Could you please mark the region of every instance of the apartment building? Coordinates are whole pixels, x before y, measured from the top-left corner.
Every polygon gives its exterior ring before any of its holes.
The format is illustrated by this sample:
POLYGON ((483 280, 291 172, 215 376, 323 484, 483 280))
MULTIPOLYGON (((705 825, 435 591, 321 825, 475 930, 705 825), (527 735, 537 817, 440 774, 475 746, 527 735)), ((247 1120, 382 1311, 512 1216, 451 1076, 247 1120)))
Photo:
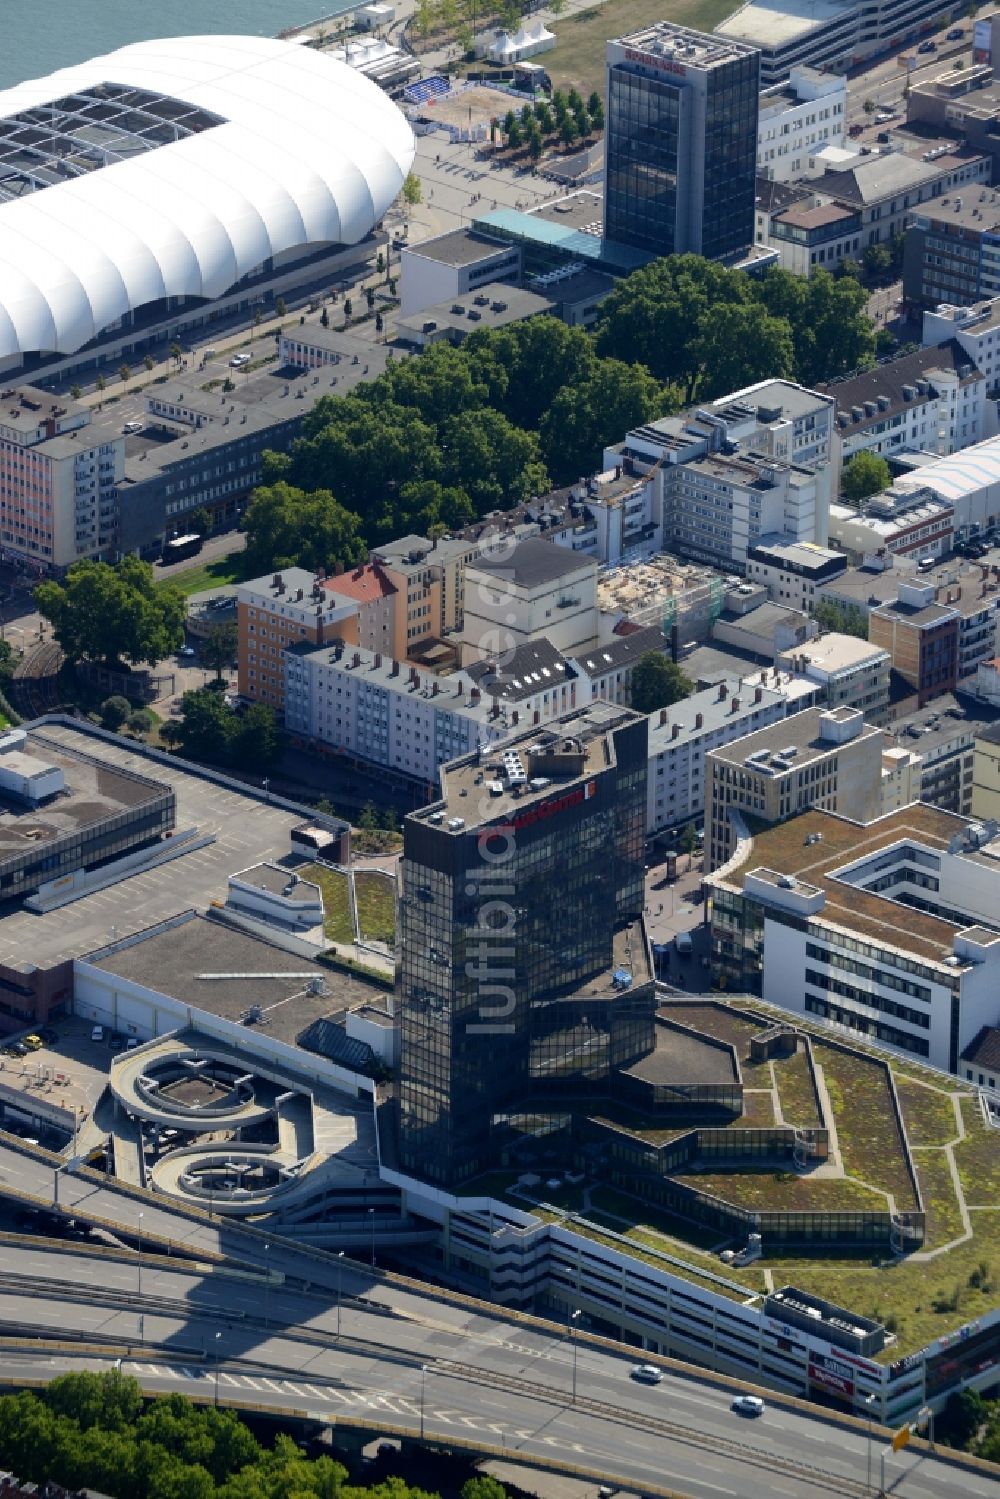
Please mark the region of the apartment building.
POLYGON ((986 1025, 995 1024, 997 984, 1000 979, 1000 865, 996 823, 969 825, 965 818, 917 803, 875 819, 828 810, 807 810, 788 824, 745 838, 731 863, 708 878, 712 891, 712 969, 731 987, 756 993, 791 1012, 816 1018, 954 1074, 959 1072, 961 1054, 986 1025))
POLYGON ((974 732, 971 813, 977 819, 997 819, 1000 815, 1000 723, 977 724, 974 732))
POLYGON ((649 716, 646 831, 651 834, 686 823, 702 822, 705 812, 706 756, 711 750, 745 737, 814 703, 817 689, 811 684, 783 673, 764 670, 750 677, 731 676, 649 716))
POLYGON ((996 393, 1000 387, 1000 295, 971 305, 960 306, 950 302, 942 303, 923 313, 922 343, 933 346, 953 340, 964 350, 970 362, 983 373, 986 383, 987 398, 985 405, 983 439, 996 435, 997 417, 996 393))
POLYGON ((830 146, 841 147, 844 142, 848 79, 844 76, 803 65, 792 68, 787 82, 763 89, 760 95, 758 117, 757 171, 760 176, 785 182, 814 170, 817 153, 830 146))
POLYGON ((357 644, 357 602, 326 590, 324 581, 303 568, 288 568, 241 584, 237 593, 238 676, 239 694, 251 701, 267 704, 280 713, 284 710, 285 686, 284 653, 290 646, 304 642, 315 647, 335 637, 357 644))
POLYGON ((578 556, 540 536, 490 550, 466 565, 464 621, 462 631, 462 665, 481 659, 504 655, 541 636, 565 655, 572 656, 593 646, 598 639, 597 566, 591 558, 578 556))
POLYGON ((943 302, 967 307, 1000 294, 1000 206, 996 192, 982 184, 962 192, 947 194, 935 202, 923 204, 911 217, 905 236, 903 270, 903 293, 908 302, 933 307, 943 302))
POLYGON ((870 610, 869 617, 869 638, 873 646, 881 646, 891 655, 893 668, 916 694, 919 707, 936 695, 954 690, 958 674, 960 611, 953 603, 937 603, 934 586, 928 583, 899 581, 894 599, 870 610))
POLYGON ((662 490, 663 545, 684 555, 728 569, 746 570, 749 550, 766 537, 826 544, 829 501, 840 481, 832 449, 833 399, 786 381, 764 381, 682 416, 665 418, 630 431, 620 447, 605 451, 605 462, 626 461, 639 473, 652 473, 655 484, 662 490))
POLYGON ((843 464, 862 450, 887 458, 908 452, 926 452, 942 457, 982 440, 994 425, 988 417, 987 379, 957 339, 880 363, 873 369, 820 388, 837 402, 835 432, 843 464))
POLYGON ((885 724, 889 715, 890 678, 891 657, 888 650, 877 644, 857 637, 830 631, 803 642, 778 657, 779 665, 813 681, 819 686, 823 702, 830 708, 847 707, 859 709, 868 723, 885 724))
POLYGON ((760 583, 766 588, 771 601, 805 613, 811 613, 823 586, 843 574, 847 567, 847 559, 843 553, 809 542, 789 542, 779 537, 763 537, 760 542, 747 549, 747 578, 760 583))
POLYGON ((951 693, 937 697, 926 707, 893 719, 890 730, 896 745, 910 750, 920 761, 920 795, 909 798, 966 817, 974 815, 974 764, 977 735, 986 725, 983 720, 972 716, 965 704, 951 693))
POLYGON ((284 711, 287 730, 337 752, 418 780, 434 795, 439 767, 451 759, 503 738, 520 719, 520 710, 503 707, 463 671, 441 678, 398 659, 338 641, 318 646, 306 640, 290 645, 284 656, 284 711))
POLYGON ((462 630, 465 590, 465 570, 469 561, 480 555, 490 538, 470 538, 460 535, 433 539, 409 534, 373 550, 370 561, 381 569, 396 591, 397 635, 394 646, 394 653, 402 659, 423 643, 462 630))
POLYGON ((598 643, 593 649, 577 653, 571 658, 574 669, 589 685, 589 699, 599 699, 631 707, 633 671, 643 657, 651 653, 665 653, 669 647, 661 629, 654 625, 613 635, 609 640, 598 643))
POLYGON ((0 551, 6 560, 24 564, 34 571, 61 570, 85 556, 116 557, 119 543, 119 488, 124 472, 125 443, 120 421, 97 417, 82 403, 23 384, 0 391, 0 551))
POLYGON ((731 859, 741 835, 739 822, 732 814, 748 814, 758 823, 778 824, 813 806, 871 818, 881 815, 883 734, 880 728, 865 724, 863 714, 855 708, 811 708, 707 753, 705 773, 705 845, 709 868, 714 870, 731 859))

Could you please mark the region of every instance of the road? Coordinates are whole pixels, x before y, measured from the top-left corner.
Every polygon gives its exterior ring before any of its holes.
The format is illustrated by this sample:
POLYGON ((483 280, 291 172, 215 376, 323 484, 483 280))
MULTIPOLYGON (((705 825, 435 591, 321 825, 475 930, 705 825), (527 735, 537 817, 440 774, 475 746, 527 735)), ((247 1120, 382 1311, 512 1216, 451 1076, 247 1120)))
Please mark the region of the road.
MULTIPOLYGON (((57 1339, 77 1330, 102 1347, 110 1345, 103 1367, 124 1349, 125 1369, 152 1391, 187 1391, 228 1405, 264 1405, 357 1425, 385 1424, 405 1434, 424 1435, 443 1442, 456 1437, 527 1458, 559 1459, 626 1486, 653 1493, 666 1487, 700 1499, 768 1499, 772 1496, 863 1495, 870 1456, 866 1431, 841 1429, 801 1410, 770 1403, 762 1419, 747 1422, 729 1410, 730 1392, 719 1383, 669 1372, 659 1386, 642 1386, 628 1377, 634 1355, 607 1351, 565 1331, 519 1324, 489 1310, 428 1300, 352 1266, 344 1275, 344 1303, 299 1288, 272 1286, 265 1297, 259 1284, 162 1262, 143 1266, 141 1301, 135 1256, 112 1257, 75 1245, 56 1252, 41 1245, 4 1244, 0 1250, 0 1320, 15 1334, 23 1321, 57 1339)), ((950 1499, 959 1490, 970 1499, 996 1499, 1000 1484, 916 1451, 891 1457, 885 1475, 899 1499, 950 1499)), ((41 1350, 6 1359, 8 1378, 46 1378, 81 1361, 63 1352, 41 1350)), ((875 1470, 884 1439, 871 1447, 875 1470)))

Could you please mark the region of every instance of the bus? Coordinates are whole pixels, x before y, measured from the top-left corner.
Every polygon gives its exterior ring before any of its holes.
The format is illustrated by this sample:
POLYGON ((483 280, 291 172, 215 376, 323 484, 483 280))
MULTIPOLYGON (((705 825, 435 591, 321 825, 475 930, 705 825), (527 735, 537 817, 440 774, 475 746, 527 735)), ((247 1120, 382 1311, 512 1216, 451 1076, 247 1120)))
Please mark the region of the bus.
POLYGON ((179 536, 165 542, 163 549, 162 560, 162 565, 169 565, 186 559, 197 554, 201 550, 203 543, 202 535, 195 533, 179 536))

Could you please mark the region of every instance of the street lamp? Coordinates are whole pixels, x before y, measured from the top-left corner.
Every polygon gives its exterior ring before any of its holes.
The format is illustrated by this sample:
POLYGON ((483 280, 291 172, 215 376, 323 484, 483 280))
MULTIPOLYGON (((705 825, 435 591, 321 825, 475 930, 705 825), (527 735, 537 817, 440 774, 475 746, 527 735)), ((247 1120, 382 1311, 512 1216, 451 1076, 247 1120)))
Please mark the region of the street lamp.
POLYGON ((876 1401, 876 1395, 872 1393, 863 1398, 863 1403, 867 1408, 867 1466, 866 1491, 870 1493, 871 1489, 871 1466, 872 1444, 872 1408, 876 1401))
POLYGON ((345 1251, 340 1251, 337 1256, 338 1277, 337 1284, 337 1322, 336 1337, 339 1342, 341 1331, 341 1313, 342 1291, 342 1272, 344 1255, 345 1251))
POLYGON ((264 1315, 265 1331, 268 1327, 269 1286, 270 1280, 269 1257, 269 1242, 264 1244, 265 1264, 264 1307, 264 1315))
POLYGON ((221 1331, 216 1331, 215 1335, 216 1353, 215 1386, 215 1406, 218 1407, 219 1401, 219 1381, 221 1354, 221 1350, 219 1346, 219 1341, 222 1337, 221 1331))
POLYGON ((422 1443, 424 1439, 425 1423, 425 1378, 427 1371, 427 1366, 422 1364, 421 1369, 420 1417, 420 1439, 422 1443))
POLYGON ((375 1249, 375 1208, 368 1208, 371 1230, 371 1263, 373 1270, 376 1264, 375 1249))
POLYGON ((570 1330, 573 1354, 572 1377, 572 1402, 575 1406, 577 1395, 577 1353, 576 1324, 582 1313, 582 1309, 575 1309, 572 1314, 570 1320, 570 1330))

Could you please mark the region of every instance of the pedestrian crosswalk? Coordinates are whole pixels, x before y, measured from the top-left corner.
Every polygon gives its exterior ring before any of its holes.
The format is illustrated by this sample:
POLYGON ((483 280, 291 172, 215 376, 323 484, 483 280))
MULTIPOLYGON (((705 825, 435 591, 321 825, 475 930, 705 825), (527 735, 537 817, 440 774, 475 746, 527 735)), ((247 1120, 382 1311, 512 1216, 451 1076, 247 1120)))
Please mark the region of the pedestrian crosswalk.
POLYGON ((248 1390, 265 1397, 269 1394, 287 1398, 291 1396, 298 1400, 308 1399, 335 1409, 364 1409, 397 1415, 418 1416, 419 1407, 405 1395, 374 1390, 349 1390, 330 1385, 315 1385, 301 1380, 275 1379, 258 1374, 254 1376, 206 1367, 126 1361, 122 1366, 123 1371, 153 1379, 208 1383, 214 1386, 217 1380, 220 1392, 227 1390, 248 1390))

